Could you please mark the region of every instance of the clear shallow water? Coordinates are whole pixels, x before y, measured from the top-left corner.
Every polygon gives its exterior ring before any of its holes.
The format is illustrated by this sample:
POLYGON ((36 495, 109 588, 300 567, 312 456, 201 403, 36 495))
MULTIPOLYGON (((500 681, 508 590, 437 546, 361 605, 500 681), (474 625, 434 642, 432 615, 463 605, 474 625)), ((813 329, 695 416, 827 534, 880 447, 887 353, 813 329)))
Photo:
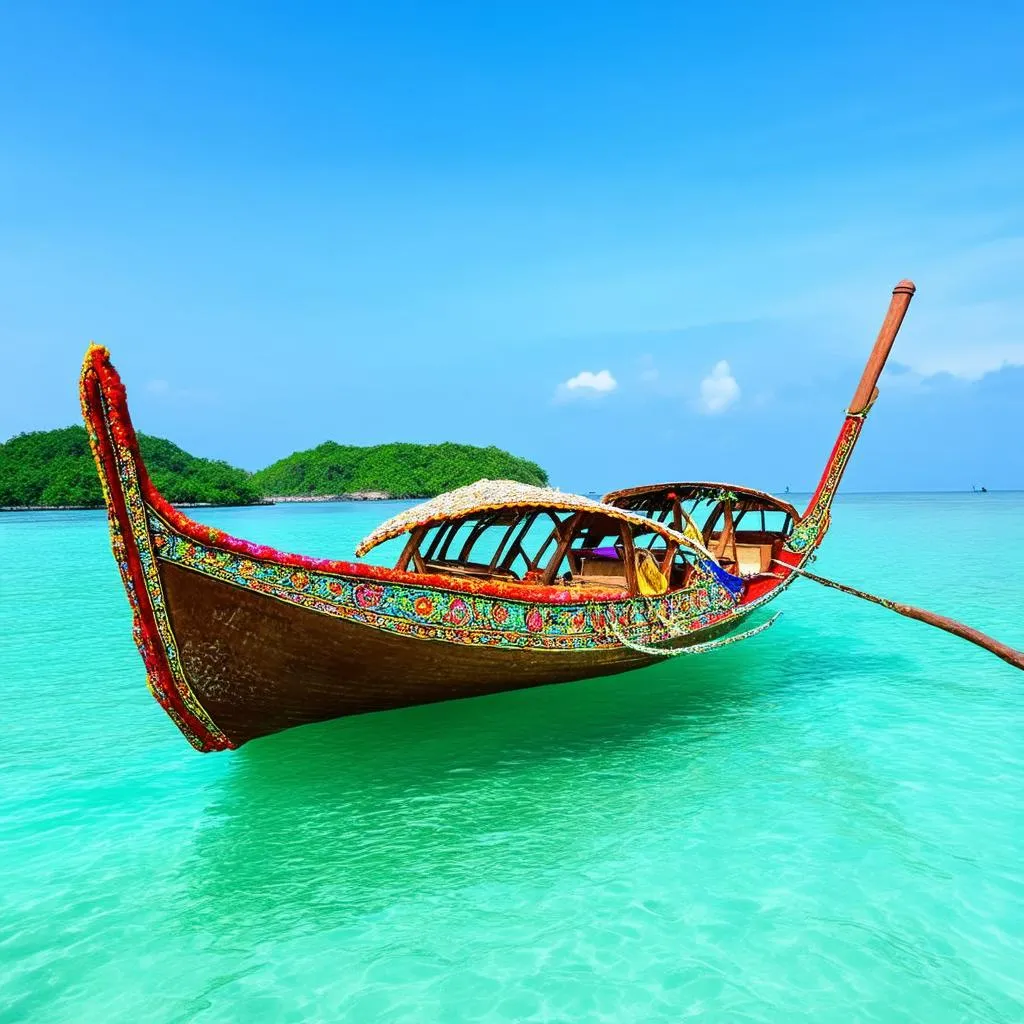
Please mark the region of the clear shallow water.
MULTIPOLYGON (((1021 1021, 1024 1015, 1024 676, 967 644, 810 583, 797 584, 777 605, 786 611, 773 630, 744 644, 630 675, 312 726, 254 743, 233 754, 194 753, 148 695, 101 513, 0 515, 0 1021, 679 1020, 688 1016, 755 1021, 1021 1021)), ((1024 494, 846 497, 816 568, 850 583, 958 617, 1024 648, 1024 494)), ((203 511, 200 518, 248 538, 314 554, 341 556, 391 508, 378 504, 203 511)))

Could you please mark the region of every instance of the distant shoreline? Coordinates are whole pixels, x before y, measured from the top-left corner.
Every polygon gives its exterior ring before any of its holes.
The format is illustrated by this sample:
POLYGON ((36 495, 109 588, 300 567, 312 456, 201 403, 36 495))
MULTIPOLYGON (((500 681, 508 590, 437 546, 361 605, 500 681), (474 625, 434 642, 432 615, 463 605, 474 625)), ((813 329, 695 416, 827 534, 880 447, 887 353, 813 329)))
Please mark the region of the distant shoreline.
POLYGON ((266 500, 270 503, 300 503, 368 501, 417 500, 421 495, 411 496, 407 499, 399 498, 386 491, 369 490, 328 495, 315 495, 269 496, 266 500))
MULTIPOLYGON (((425 500, 432 495, 396 496, 384 491, 363 491, 328 495, 271 496, 249 504, 231 504, 170 502, 174 507, 186 509, 205 508, 240 508, 263 507, 279 504, 306 503, 409 501, 425 500)), ((973 491, 851 491, 839 496, 844 498, 863 497, 926 496, 977 494, 1009 494, 1024 493, 1024 489, 989 489, 985 492, 973 491)), ((105 505, 56 505, 52 506, 0 506, 0 513, 10 512, 93 511, 105 509, 105 505)), ((787 495, 782 493, 782 497, 806 497, 811 491, 792 491, 787 495)), ((601 492, 582 492, 589 496, 600 496, 601 492)))
MULTIPOLYGON (((104 510, 107 506, 100 504, 92 504, 90 505, 58 505, 36 506, 0 506, 0 512, 32 512, 55 511, 95 511, 104 510)), ((188 503, 170 502, 176 508, 199 508, 256 507, 274 504, 272 500, 265 499, 260 501, 244 504, 188 503)))
MULTIPOLYGON (((385 491, 364 491, 339 494, 323 495, 271 496, 259 501, 245 504, 229 503, 221 504, 209 502, 170 502, 174 507, 191 509, 200 508, 242 508, 268 506, 276 504, 301 503, 350 502, 413 500, 426 496, 413 496, 409 498, 398 498, 385 491)), ((106 507, 101 504, 87 505, 7 506, 0 506, 0 512, 87 511, 101 510, 106 507)))

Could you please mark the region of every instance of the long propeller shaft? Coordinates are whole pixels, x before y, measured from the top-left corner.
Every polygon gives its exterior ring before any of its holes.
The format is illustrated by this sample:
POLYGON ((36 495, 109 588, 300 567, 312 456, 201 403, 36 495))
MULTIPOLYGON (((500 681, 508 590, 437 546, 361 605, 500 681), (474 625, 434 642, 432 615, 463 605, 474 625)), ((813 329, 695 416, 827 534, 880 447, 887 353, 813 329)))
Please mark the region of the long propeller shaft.
POLYGON ((822 585, 881 606, 909 618, 917 620, 961 638, 988 651, 1014 667, 1024 670, 1024 651, 1017 650, 974 628, 946 616, 871 594, 845 585, 800 568, 786 565, 789 570, 822 585))

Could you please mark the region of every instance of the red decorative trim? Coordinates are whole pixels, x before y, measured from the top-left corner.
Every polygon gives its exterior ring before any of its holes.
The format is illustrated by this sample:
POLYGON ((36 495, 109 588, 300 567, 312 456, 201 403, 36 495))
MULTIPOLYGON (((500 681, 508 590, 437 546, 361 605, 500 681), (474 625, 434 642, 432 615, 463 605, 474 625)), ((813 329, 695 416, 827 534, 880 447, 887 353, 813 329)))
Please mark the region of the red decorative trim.
POLYGON ((827 500, 830 504, 863 425, 866 414, 847 414, 832 449, 819 483, 801 518, 806 519, 828 490, 827 500))
MULTIPOLYGON (((156 620, 138 550, 138 541, 132 530, 114 450, 114 444, 120 444, 137 454, 136 440, 124 403, 124 390, 109 364, 109 357, 105 349, 93 347, 87 355, 80 383, 80 397, 111 520, 114 553, 123 577, 133 613, 135 639, 146 667, 148 684, 156 699, 193 745, 203 752, 234 747, 224 734, 214 731, 189 709, 177 687, 156 620), (105 370, 114 378, 104 380, 105 370)), ((145 471, 139 462, 140 473, 145 471)))

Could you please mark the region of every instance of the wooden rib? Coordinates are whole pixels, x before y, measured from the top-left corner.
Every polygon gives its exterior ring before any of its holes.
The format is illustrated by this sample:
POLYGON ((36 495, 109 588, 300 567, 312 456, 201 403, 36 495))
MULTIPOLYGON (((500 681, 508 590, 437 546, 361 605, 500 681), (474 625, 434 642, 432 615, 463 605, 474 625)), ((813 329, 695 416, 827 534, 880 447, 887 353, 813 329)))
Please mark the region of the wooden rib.
POLYGON ((432 561, 437 553, 441 542, 451 532, 452 523, 443 523, 441 524, 424 524, 421 528, 428 530, 436 526, 436 531, 432 539, 428 549, 424 554, 426 559, 432 561))
POLYGON ((632 595, 638 594, 635 548, 630 524, 623 522, 620 525, 620 533, 623 543, 623 554, 627 591, 632 595))
POLYGON ((678 545, 670 543, 666 548, 666 552, 661 564, 660 569, 663 575, 669 578, 669 575, 675 555, 678 549, 678 545))
POLYGON ((416 572, 420 574, 427 574, 427 566, 421 553, 418 546, 413 551, 413 559, 416 572))
POLYGON ((535 571, 539 569, 540 564, 545 552, 549 546, 558 536, 558 532, 560 528, 560 520, 549 510, 544 510, 543 514, 546 514, 552 521, 553 527, 551 532, 537 550, 528 567, 530 571, 535 571))
MULTIPOLYGON (((411 533, 409 538, 396 564, 396 569, 400 571, 407 571, 409 564, 416 556, 426 528, 424 527, 419 527, 411 533)), ((422 563, 422 558, 419 559, 420 563, 422 563)))
POLYGON ((560 536, 552 559, 545 568, 542 582, 546 585, 552 584, 558 569, 568 550, 576 531, 576 526, 583 513, 578 511, 562 523, 559 532, 560 536))

